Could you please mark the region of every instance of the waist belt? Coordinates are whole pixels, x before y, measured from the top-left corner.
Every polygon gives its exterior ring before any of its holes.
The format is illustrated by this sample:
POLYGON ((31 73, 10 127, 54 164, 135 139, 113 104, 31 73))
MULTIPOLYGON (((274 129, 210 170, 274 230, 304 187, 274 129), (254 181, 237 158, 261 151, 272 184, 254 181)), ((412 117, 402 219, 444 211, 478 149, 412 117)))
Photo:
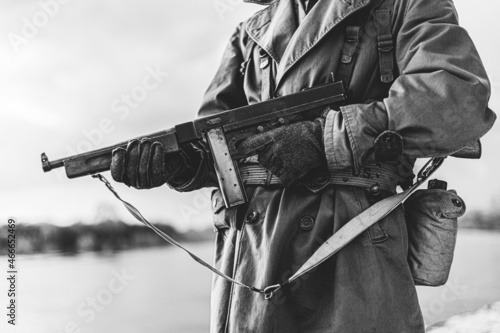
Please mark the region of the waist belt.
MULTIPOLYGON (((394 192, 398 183, 399 178, 397 168, 386 164, 382 164, 378 163, 369 165, 361 169, 359 173, 353 174, 353 170, 340 170, 332 172, 328 183, 338 185, 346 185, 370 188, 377 187, 382 190, 394 192)), ((247 185, 260 185, 264 186, 275 185, 281 185, 279 178, 273 175, 263 167, 257 164, 242 164, 239 168, 243 183, 247 185)))

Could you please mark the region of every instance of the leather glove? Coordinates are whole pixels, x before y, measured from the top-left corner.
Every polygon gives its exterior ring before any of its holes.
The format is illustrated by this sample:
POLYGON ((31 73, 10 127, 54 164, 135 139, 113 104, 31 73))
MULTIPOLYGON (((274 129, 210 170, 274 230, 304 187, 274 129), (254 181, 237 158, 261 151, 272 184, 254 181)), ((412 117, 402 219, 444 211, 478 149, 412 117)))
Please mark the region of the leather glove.
POLYGON ((161 186, 175 177, 181 176, 185 177, 192 172, 187 154, 182 149, 177 152, 165 154, 164 149, 159 142, 152 142, 149 138, 144 138, 140 141, 136 139, 129 141, 126 149, 122 148, 117 148, 112 152, 111 175, 115 181, 120 182, 138 189, 148 189, 161 186))
POLYGON ((257 134, 246 139, 239 144, 238 149, 241 153, 247 155, 253 152, 258 153, 258 162, 275 176, 279 177, 281 183, 286 187, 296 184, 300 180, 314 169, 327 170, 327 163, 324 149, 323 138, 324 118, 319 118, 313 121, 303 121, 271 130, 263 133, 257 134))

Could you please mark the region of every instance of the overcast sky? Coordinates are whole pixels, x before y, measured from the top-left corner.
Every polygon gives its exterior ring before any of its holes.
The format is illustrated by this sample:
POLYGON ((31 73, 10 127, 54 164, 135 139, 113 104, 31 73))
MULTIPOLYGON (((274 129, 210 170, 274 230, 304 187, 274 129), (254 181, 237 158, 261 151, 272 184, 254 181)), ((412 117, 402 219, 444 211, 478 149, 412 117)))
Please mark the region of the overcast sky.
MULTIPOLYGON (((167 128, 194 117, 202 96, 218 64, 224 47, 236 24, 248 17, 261 6, 245 4, 232 0, 204 0, 186 1, 156 0, 1 0, 0 8, 0 128, 2 163, 0 167, 0 218, 5 221, 8 216, 15 216, 22 222, 49 222, 65 225, 78 221, 93 222, 97 209, 108 211, 115 206, 116 213, 127 221, 132 221, 101 184, 88 177, 69 181, 62 173, 42 173, 39 153, 46 152, 50 159, 61 158, 86 147, 98 148, 144 134, 167 128), (123 96, 146 91, 138 100, 126 101, 123 96)), ((438 175, 448 181, 466 201, 470 210, 488 209, 495 204, 500 207, 500 177, 497 172, 499 161, 500 127, 496 126, 483 141, 484 157, 479 161, 449 160, 438 175)), ((179 194, 165 187, 149 191, 137 191, 116 183, 116 188, 152 220, 168 220, 180 227, 194 227, 207 226, 210 219, 208 193, 179 194)), ((497 38, 499 5, 495 0, 456 0, 456 4, 462 24, 468 30, 481 54, 494 88, 490 108, 500 110, 500 45, 497 38)))

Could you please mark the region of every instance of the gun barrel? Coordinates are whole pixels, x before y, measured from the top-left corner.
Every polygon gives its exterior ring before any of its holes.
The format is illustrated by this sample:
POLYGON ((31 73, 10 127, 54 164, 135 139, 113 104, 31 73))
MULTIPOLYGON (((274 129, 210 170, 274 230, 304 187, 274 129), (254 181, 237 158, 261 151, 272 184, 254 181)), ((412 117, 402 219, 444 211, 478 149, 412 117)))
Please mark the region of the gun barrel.
POLYGON ((48 159, 47 155, 44 153, 42 153, 41 156, 42 167, 44 172, 46 172, 51 171, 51 170, 56 168, 63 167, 64 165, 64 159, 61 159, 50 162, 48 159))
MULTIPOLYGON (((112 151, 117 148, 126 148, 128 142, 123 142, 118 144, 91 151, 61 159, 50 161, 45 153, 41 153, 41 158, 42 168, 44 172, 47 172, 57 168, 64 167, 68 178, 75 178, 109 170, 111 166, 112 151)), ((146 138, 159 142, 164 148, 167 153, 179 150, 176 137, 175 129, 169 129, 137 138, 139 140, 146 138)))

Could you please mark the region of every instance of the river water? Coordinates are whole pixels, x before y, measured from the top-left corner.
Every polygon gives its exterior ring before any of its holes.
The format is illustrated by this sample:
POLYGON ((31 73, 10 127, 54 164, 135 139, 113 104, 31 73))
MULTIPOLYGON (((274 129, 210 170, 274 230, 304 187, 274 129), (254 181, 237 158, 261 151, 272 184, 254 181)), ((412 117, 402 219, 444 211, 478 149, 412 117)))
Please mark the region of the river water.
MULTIPOLYGON (((0 332, 53 333, 105 333, 109 332, 132 333, 195 333, 208 332, 211 273, 196 264, 184 253, 171 247, 134 250, 112 255, 82 254, 75 256, 47 255, 18 256, 19 270, 18 325, 14 328, 6 325, 5 320, 0 323, 0 332)), ((460 230, 454 264, 449 281, 445 286, 437 288, 419 287, 418 291, 426 323, 431 324, 441 321, 455 314, 472 311, 484 305, 500 300, 500 233, 478 231, 460 230)), ((209 243, 188 244, 188 246, 210 262, 213 246, 209 243)), ((6 304, 6 296, 2 290, 0 297, 2 304, 6 304)), ((6 291, 5 280, 0 285, 6 291)), ((1 262, 6 262, 6 257, 0 257, 1 262)))

